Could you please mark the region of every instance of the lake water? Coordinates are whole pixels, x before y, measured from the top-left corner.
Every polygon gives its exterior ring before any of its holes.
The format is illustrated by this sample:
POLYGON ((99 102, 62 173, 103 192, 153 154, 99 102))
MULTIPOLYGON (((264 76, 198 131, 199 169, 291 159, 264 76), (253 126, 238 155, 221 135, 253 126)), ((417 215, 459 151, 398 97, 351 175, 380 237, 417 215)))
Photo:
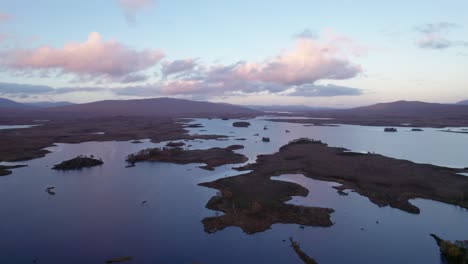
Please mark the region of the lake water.
MULTIPOLYGON (((213 234, 204 233, 201 219, 219 214, 204 207, 217 190, 200 187, 198 183, 238 174, 231 168, 239 165, 224 165, 211 172, 197 168, 200 164, 179 165, 167 163, 142 163, 132 168, 125 168, 125 156, 144 148, 162 146, 145 140, 141 145, 128 142, 90 142, 78 144, 57 144, 46 157, 25 162, 29 167, 15 169, 12 175, 0 178, 0 205, 1 211, 0 232, 0 263, 31 263, 35 259, 40 263, 101 263, 110 258, 131 256, 135 259, 129 263, 302 263, 285 240, 292 237, 301 244, 301 249, 321 263, 440 263, 438 247, 429 234, 434 233, 446 239, 468 239, 468 211, 456 206, 420 199, 412 201, 422 210, 419 216, 388 207, 380 208, 364 197, 352 192, 347 196, 339 196, 332 187, 335 183, 312 180, 301 175, 284 175, 273 179, 297 182, 310 190, 308 197, 295 197, 291 203, 335 208, 336 212, 332 214, 333 226, 328 228, 308 227, 302 229, 293 224, 277 224, 265 232, 249 235, 234 226, 213 234), (104 166, 78 171, 62 172, 51 170, 52 165, 80 154, 92 154, 104 160, 104 166), (43 190, 54 185, 56 195, 50 195, 43 190), (149 201, 145 206, 141 201, 149 201)), ((256 155, 273 153, 290 140, 305 136, 322 140, 333 146, 343 146, 355 151, 372 151, 386 155, 420 162, 459 167, 468 167, 468 135, 444 132, 425 128, 423 132, 407 132, 408 128, 400 128, 398 133, 384 133, 383 128, 354 126, 326 127, 306 127, 300 124, 274 123, 259 118, 249 121, 252 125, 248 128, 232 128, 234 120, 196 119, 193 123, 202 123, 204 128, 190 128, 192 134, 224 134, 230 136, 228 140, 200 140, 186 141, 193 149, 242 144, 246 148, 238 151, 254 162, 256 155), (271 143, 261 142, 261 136, 271 137, 271 143)))
POLYGON ((9 129, 19 129, 30 128, 38 125, 0 125, 0 130, 9 129))

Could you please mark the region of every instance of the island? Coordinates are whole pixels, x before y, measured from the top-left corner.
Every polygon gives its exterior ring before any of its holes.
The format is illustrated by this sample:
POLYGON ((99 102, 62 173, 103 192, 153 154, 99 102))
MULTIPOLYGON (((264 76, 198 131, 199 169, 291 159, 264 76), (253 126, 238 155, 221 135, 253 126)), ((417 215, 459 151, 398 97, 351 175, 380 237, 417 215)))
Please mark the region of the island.
POLYGON ((64 161, 59 164, 54 165, 52 169, 57 170, 78 170, 84 168, 88 168, 98 166, 104 164, 102 160, 100 159, 95 159, 93 155, 89 156, 81 155, 72 159, 64 161))
POLYGON ((166 144, 166 147, 181 147, 185 145, 185 143, 183 142, 171 142, 173 141, 169 142, 166 144))
POLYGON ((153 161, 170 162, 179 164, 200 163, 205 163, 207 166, 200 166, 201 169, 212 170, 216 167, 227 164, 245 163, 248 159, 246 156, 233 152, 244 147, 241 145, 233 145, 225 148, 221 148, 217 147, 208 149, 203 149, 189 150, 178 147, 148 148, 128 156, 126 160, 129 164, 134 164, 138 162, 149 161, 153 161))
POLYGON ((251 124, 249 122, 243 121, 237 121, 239 122, 235 122, 231 125, 233 125, 233 127, 249 127, 251 124))
POLYGON ((467 170, 465 169, 455 169, 425 164, 419 164, 409 161, 391 158, 372 153, 362 154, 349 154, 349 150, 329 146, 322 142, 303 138, 295 140, 280 148, 279 152, 269 155, 259 155, 256 162, 236 169, 250 172, 242 175, 218 179, 212 182, 203 183, 199 185, 219 190, 219 194, 211 199, 205 206, 210 209, 225 212, 223 216, 209 217, 202 220, 206 232, 214 232, 229 226, 238 226, 249 234, 266 230, 274 223, 293 223, 312 226, 331 226, 330 216, 334 209, 298 206, 284 203, 294 196, 306 196, 308 191, 298 184, 271 180, 271 177, 291 173, 300 173, 307 177, 319 180, 336 182, 343 185, 336 187, 338 192, 349 189, 369 198, 370 201, 382 207, 387 206, 400 209, 409 213, 418 214, 420 209, 408 201, 417 198, 429 199, 468 208, 468 177, 456 174, 467 170))

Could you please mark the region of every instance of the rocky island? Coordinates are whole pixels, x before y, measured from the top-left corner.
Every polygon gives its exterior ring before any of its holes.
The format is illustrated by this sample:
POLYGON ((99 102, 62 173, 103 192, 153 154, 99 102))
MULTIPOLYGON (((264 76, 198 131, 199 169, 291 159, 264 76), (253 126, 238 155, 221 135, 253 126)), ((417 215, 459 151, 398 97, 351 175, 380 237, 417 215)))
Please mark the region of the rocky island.
POLYGON ((249 127, 251 124, 249 122, 243 121, 237 121, 239 122, 234 122, 232 125, 235 127, 249 127))
POLYGON ((283 203, 293 196, 306 196, 309 191, 297 184, 271 180, 270 177, 291 173, 299 173, 314 179, 341 183, 337 190, 351 189, 364 196, 368 197, 370 201, 380 206, 390 206, 411 213, 418 214, 420 209, 410 203, 409 199, 420 198, 435 200, 468 208, 468 178, 457 174, 466 170, 441 167, 391 158, 376 154, 349 155, 346 149, 330 147, 322 142, 308 139, 298 139, 280 148, 279 152, 271 155, 258 155, 257 162, 237 169, 241 171, 249 170, 253 171, 242 175, 219 179, 215 181, 199 184, 208 187, 217 189, 221 192, 207 203, 207 208, 224 212, 222 216, 204 218, 203 222, 207 232, 213 232, 229 226, 238 226, 248 233, 253 233, 263 231, 275 223, 294 223, 313 226, 328 226, 332 224, 329 218, 333 209, 296 206, 283 203), (256 186, 255 191, 248 186, 256 186))
POLYGON ((54 165, 55 166, 51 169, 58 170, 75 170, 97 166, 104 164, 102 160, 100 159, 95 159, 93 155, 89 156, 81 155, 79 156, 69 160, 63 161, 62 163, 54 165))
POLYGON ((244 163, 249 159, 241 154, 235 153, 234 150, 244 148, 240 145, 233 145, 225 148, 218 148, 218 147, 207 149, 189 150, 178 147, 151 148, 142 150, 134 154, 129 155, 126 161, 132 164, 145 161, 153 161, 170 162, 179 164, 200 163, 205 163, 207 166, 201 166, 202 169, 212 170, 216 167, 227 164, 244 163))

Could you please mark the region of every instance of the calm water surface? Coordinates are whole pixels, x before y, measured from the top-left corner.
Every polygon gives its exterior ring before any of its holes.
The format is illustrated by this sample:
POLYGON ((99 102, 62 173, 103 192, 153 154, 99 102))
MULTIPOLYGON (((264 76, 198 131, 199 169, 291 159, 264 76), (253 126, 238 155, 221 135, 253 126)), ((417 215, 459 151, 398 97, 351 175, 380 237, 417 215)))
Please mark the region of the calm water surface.
MULTIPOLYGON (((352 192, 347 196, 339 196, 332 187, 335 183, 312 180, 301 175, 284 175, 273 179, 295 182, 311 190, 307 197, 296 197, 289 203, 335 208, 332 218, 335 225, 329 228, 308 227, 301 229, 296 225, 277 224, 265 232, 249 236, 234 226, 213 234, 204 233, 201 221, 204 217, 220 214, 204 208, 207 201, 215 194, 215 190, 197 186, 198 183, 238 174, 232 167, 238 165, 225 165, 212 172, 199 169, 199 164, 181 165, 165 163, 142 163, 133 168, 125 168, 125 156, 147 147, 161 146, 145 140, 143 144, 132 144, 128 142, 90 142, 78 144, 57 144, 46 157, 26 162, 29 166, 15 170, 12 175, 0 178, 0 206, 1 210, 0 233, 0 263, 31 263, 35 259, 40 263, 101 263, 110 258, 132 255, 134 263, 302 263, 284 240, 291 237, 300 242, 302 249, 321 263, 440 263, 438 248, 428 233, 435 233, 446 239, 468 239, 468 211, 459 207, 421 199, 411 201, 421 209, 421 215, 414 215, 388 207, 380 208, 364 197, 352 192), (53 165, 80 154, 92 154, 103 159, 104 166, 70 172, 51 171, 53 165), (56 195, 52 196, 43 191, 49 186, 55 186, 56 195), (148 201, 147 205, 142 205, 141 201, 148 201)), ((409 128, 400 128, 398 133, 384 133, 383 128, 354 126, 326 127, 305 127, 301 124, 271 123, 260 118, 252 120, 249 128, 232 128, 232 121, 197 119, 193 123, 201 123, 206 127, 190 129, 192 134, 224 134, 230 136, 228 140, 201 140, 187 141, 194 149, 241 144, 247 148, 238 151, 254 162, 256 155, 273 153, 290 140, 304 136, 322 140, 333 146, 343 146, 355 151, 371 151, 397 158, 409 159, 416 162, 458 167, 468 167, 468 136, 464 134, 444 133, 431 128, 420 132, 408 132, 409 128), (261 143, 261 136, 271 137, 271 143, 261 143)))
POLYGON ((38 125, 0 125, 0 130, 9 129, 17 129, 30 128, 38 125))

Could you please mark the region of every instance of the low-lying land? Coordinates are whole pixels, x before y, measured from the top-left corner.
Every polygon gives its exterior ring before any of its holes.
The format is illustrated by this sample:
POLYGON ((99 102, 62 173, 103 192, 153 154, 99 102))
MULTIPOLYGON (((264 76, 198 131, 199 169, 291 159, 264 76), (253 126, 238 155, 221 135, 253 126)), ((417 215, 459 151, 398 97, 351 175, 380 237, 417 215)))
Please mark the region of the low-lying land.
POLYGON ((12 173, 11 169, 19 168, 27 166, 25 165, 18 165, 8 166, 0 165, 0 176, 4 176, 8 175, 12 173))
POLYGON ((303 263, 308 264, 317 264, 317 263, 314 259, 310 257, 301 250, 299 243, 295 241, 291 238, 289 238, 291 245, 291 246, 295 252, 303 262, 303 263))
POLYGON ((81 155, 76 157, 69 160, 64 161, 59 164, 54 165, 52 169, 57 170, 79 170, 79 169, 92 167, 99 166, 105 163, 100 159, 95 159, 94 156, 89 156, 91 157, 81 155))
MULTIPOLYGON (((24 124, 41 124, 40 126, 24 129, 18 129, 0 130, 0 161, 13 161, 26 160, 45 156, 49 151, 43 148, 51 147, 55 143, 77 143, 93 141, 125 141, 137 139, 151 139, 152 142, 156 142, 185 139, 208 139, 223 138, 226 136, 214 135, 189 135, 183 124, 172 118, 156 117, 130 117, 116 116, 114 117, 93 118, 85 119, 63 119, 51 120, 47 122, 35 122, 30 119, 20 119, 15 121, 24 124), (97 135, 96 132, 104 132, 97 135)), ((0 119, 0 123, 5 124, 13 122, 7 119, 0 119)))
POLYGON ((244 147, 240 145, 233 145, 225 148, 215 148, 205 149, 189 150, 178 147, 151 148, 142 150, 134 154, 129 155, 127 158, 127 162, 134 164, 138 162, 149 161, 153 161, 170 162, 179 164, 200 163, 205 163, 207 166, 201 166, 202 169, 212 170, 216 167, 227 164, 234 164, 247 162, 248 158, 241 154, 236 153, 233 151, 244 147))
POLYGON ((391 158, 376 154, 369 154, 349 155, 346 149, 330 147, 319 141, 314 141, 306 139, 298 139, 282 147, 279 152, 271 155, 258 155, 256 163, 243 166, 239 170, 253 170, 249 173, 221 179, 200 185, 220 190, 220 195, 212 198, 207 205, 208 209, 223 211, 225 215, 217 217, 210 217, 203 220, 205 230, 211 232, 222 229, 228 226, 238 226, 248 233, 263 231, 275 223, 295 223, 303 225, 330 226, 329 214, 334 211, 330 209, 304 207, 285 204, 292 196, 306 196, 308 191, 297 184, 271 180, 270 177, 291 173, 300 173, 308 177, 320 180, 337 182, 342 184, 337 190, 351 189, 367 197, 374 203, 380 206, 389 206, 403 210, 410 213, 418 214, 420 209, 410 203, 409 199, 420 198, 431 199, 468 208, 468 178, 457 174, 466 170, 447 168, 424 164, 418 164, 408 161, 391 158))
POLYGON ((452 264, 468 264, 468 241, 456 241, 453 243, 449 241, 444 240, 437 236, 438 235, 430 234, 436 241, 440 249, 440 252, 445 262, 443 263, 452 264))

